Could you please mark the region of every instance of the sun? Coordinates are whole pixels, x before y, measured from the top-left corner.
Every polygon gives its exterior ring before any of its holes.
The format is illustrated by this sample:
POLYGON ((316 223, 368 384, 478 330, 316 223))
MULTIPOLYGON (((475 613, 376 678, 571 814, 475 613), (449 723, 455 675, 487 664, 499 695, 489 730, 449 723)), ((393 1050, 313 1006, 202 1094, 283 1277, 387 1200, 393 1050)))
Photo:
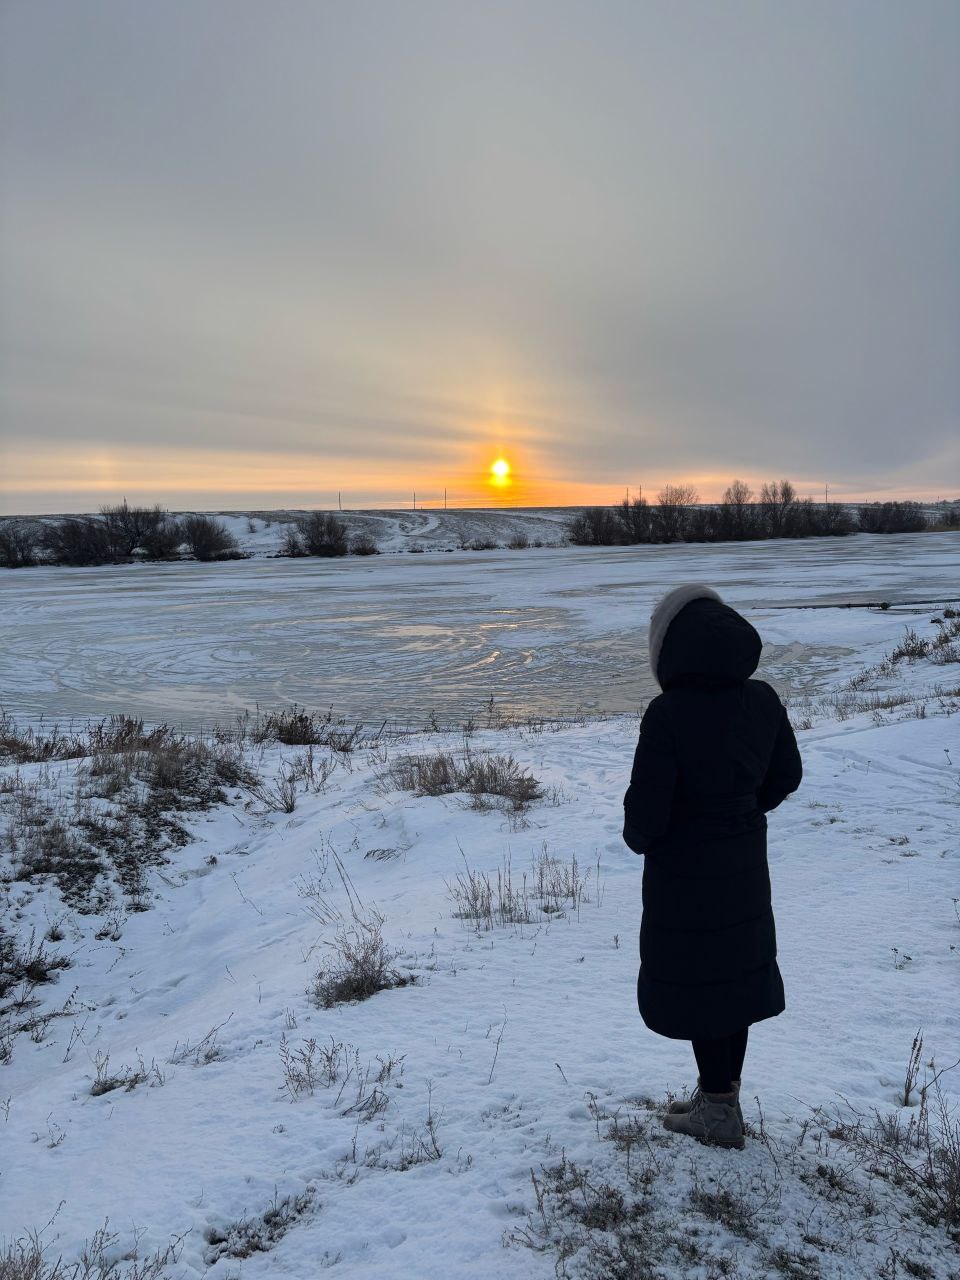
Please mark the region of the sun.
POLYGON ((507 482, 511 472, 510 464, 503 457, 499 457, 491 465, 490 470, 494 483, 503 484, 507 482))

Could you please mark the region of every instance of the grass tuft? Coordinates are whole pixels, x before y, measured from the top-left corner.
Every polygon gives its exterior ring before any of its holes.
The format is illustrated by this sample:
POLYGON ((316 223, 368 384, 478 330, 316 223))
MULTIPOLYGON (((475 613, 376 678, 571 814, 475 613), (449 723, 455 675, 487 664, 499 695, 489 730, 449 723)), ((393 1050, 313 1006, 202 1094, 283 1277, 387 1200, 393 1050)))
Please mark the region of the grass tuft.
POLYGON ((352 926, 339 928, 335 942, 329 945, 333 953, 330 961, 318 970, 308 990, 308 994, 317 1007, 328 1009, 340 1004, 363 1001, 384 990, 415 984, 415 977, 400 972, 392 966, 397 954, 388 949, 382 935, 383 918, 377 912, 370 912, 366 918, 356 918, 352 926))

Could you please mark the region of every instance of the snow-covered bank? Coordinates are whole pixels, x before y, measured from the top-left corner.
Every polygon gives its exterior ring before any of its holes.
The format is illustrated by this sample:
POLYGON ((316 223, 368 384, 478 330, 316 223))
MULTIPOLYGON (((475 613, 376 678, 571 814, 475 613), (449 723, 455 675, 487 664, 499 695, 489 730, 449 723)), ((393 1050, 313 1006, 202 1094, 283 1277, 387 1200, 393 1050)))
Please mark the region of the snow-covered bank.
MULTIPOLYGON (((347 530, 348 540, 360 534, 372 539, 382 554, 446 553, 465 550, 475 551, 510 548, 534 550, 567 545, 572 524, 590 507, 554 507, 446 508, 431 506, 427 508, 346 510, 334 513, 347 530)), ((172 512, 178 519, 196 514, 217 518, 226 528, 244 555, 255 558, 283 555, 288 533, 309 513, 303 509, 172 512)), ((931 526, 955 516, 960 504, 960 499, 949 502, 915 504, 931 526)), ((10 516, 0 518, 35 525, 49 524, 64 518, 52 515, 36 516, 10 516)), ((856 523, 859 504, 837 504, 856 523)))
MULTIPOLYGON (((119 1256, 138 1241, 141 1258, 182 1240, 164 1276, 319 1276, 414 1278, 553 1276, 556 1256, 517 1245, 518 1234, 544 1240, 530 1173, 572 1161, 596 1181, 629 1187, 626 1159, 649 1170, 650 1211, 660 1224, 654 1275, 858 1277, 955 1274, 956 1258, 942 1229, 923 1224, 905 1190, 859 1171, 813 1109, 844 1104, 896 1112, 912 1039, 923 1027, 923 1079, 960 1056, 956 993, 960 968, 957 688, 888 709, 815 711, 800 738, 807 772, 801 791, 771 817, 771 866, 788 1012, 754 1029, 746 1063, 745 1112, 758 1131, 744 1153, 708 1151, 680 1136, 664 1140, 641 1101, 693 1083, 689 1047, 647 1034, 636 1013, 634 991, 641 863, 620 842, 621 802, 637 727, 631 716, 544 732, 505 730, 472 734, 470 751, 510 753, 543 784, 544 796, 520 814, 471 808, 463 795, 417 797, 394 789, 387 771, 411 743, 388 741, 337 756, 324 783, 316 750, 311 786, 302 748, 269 746, 254 762, 267 780, 301 760, 292 812, 272 810, 240 787, 209 813, 183 817, 193 838, 149 875, 150 910, 105 918, 68 911, 46 881, 6 880, 7 926, 64 933, 49 949, 72 961, 54 985, 36 988, 41 1010, 67 1007, 38 1037, 19 1036, 0 1082, 0 1233, 12 1238, 40 1228, 52 1254, 71 1258, 108 1216, 119 1256), (417 981, 354 1004, 318 1009, 306 992, 342 926, 378 911, 398 970, 417 981), (531 919, 478 930, 457 916, 451 887, 466 870, 496 874, 508 864, 531 919), (580 903, 544 912, 533 869, 544 856, 584 877, 580 903), (751 1231, 715 1210, 720 1189, 747 1199, 751 1231), (627 1151, 605 1138, 613 1115, 639 1135, 627 1151), (92 1095, 96 1079, 141 1071, 146 1079, 92 1095), (698 1262, 671 1238, 669 1222, 697 1236, 698 1262)), ((70 795, 71 762, 20 767, 52 792, 70 795)), ((903 688, 957 672, 956 666, 896 664, 903 688)), ((461 736, 426 735, 416 750, 463 749, 461 736)), ((566 1262, 570 1275, 589 1274, 586 1245, 566 1262)), ((960 1103, 960 1071, 941 1078, 949 1102, 960 1103)), ((888 642, 903 623, 878 614, 888 642)))

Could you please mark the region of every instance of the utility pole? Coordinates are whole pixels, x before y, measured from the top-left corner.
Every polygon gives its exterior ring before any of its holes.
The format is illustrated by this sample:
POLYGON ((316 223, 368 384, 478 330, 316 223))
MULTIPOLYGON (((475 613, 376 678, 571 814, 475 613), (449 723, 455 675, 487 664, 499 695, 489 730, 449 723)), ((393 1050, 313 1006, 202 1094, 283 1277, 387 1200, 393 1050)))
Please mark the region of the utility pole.
POLYGON ((444 491, 444 509, 447 510, 447 489, 445 486, 444 491))
POLYGON ((338 491, 338 510, 342 511, 341 491, 338 491))
POLYGON ((413 510, 416 510, 416 493, 414 489, 413 494, 413 510))

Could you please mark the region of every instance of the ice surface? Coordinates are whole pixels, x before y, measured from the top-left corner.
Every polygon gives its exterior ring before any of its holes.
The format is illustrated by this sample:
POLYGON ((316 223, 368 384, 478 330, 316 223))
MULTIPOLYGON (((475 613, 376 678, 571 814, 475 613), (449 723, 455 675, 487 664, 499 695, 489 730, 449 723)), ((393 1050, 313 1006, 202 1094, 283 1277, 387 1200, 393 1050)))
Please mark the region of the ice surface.
POLYGON ((786 693, 810 689, 867 660, 880 630, 874 613, 833 607, 857 602, 945 600, 960 593, 960 554, 954 533, 734 544, 551 549, 397 556, 333 561, 258 559, 220 564, 132 565, 83 569, 37 568, 0 575, 3 704, 18 717, 87 718, 118 712, 195 727, 260 706, 271 708, 292 701, 372 722, 425 723, 432 709, 445 724, 460 721, 492 697, 510 712, 553 716, 575 711, 633 711, 655 690, 646 665, 645 626, 656 597, 680 581, 707 581, 756 622, 767 642, 761 672, 786 693))

